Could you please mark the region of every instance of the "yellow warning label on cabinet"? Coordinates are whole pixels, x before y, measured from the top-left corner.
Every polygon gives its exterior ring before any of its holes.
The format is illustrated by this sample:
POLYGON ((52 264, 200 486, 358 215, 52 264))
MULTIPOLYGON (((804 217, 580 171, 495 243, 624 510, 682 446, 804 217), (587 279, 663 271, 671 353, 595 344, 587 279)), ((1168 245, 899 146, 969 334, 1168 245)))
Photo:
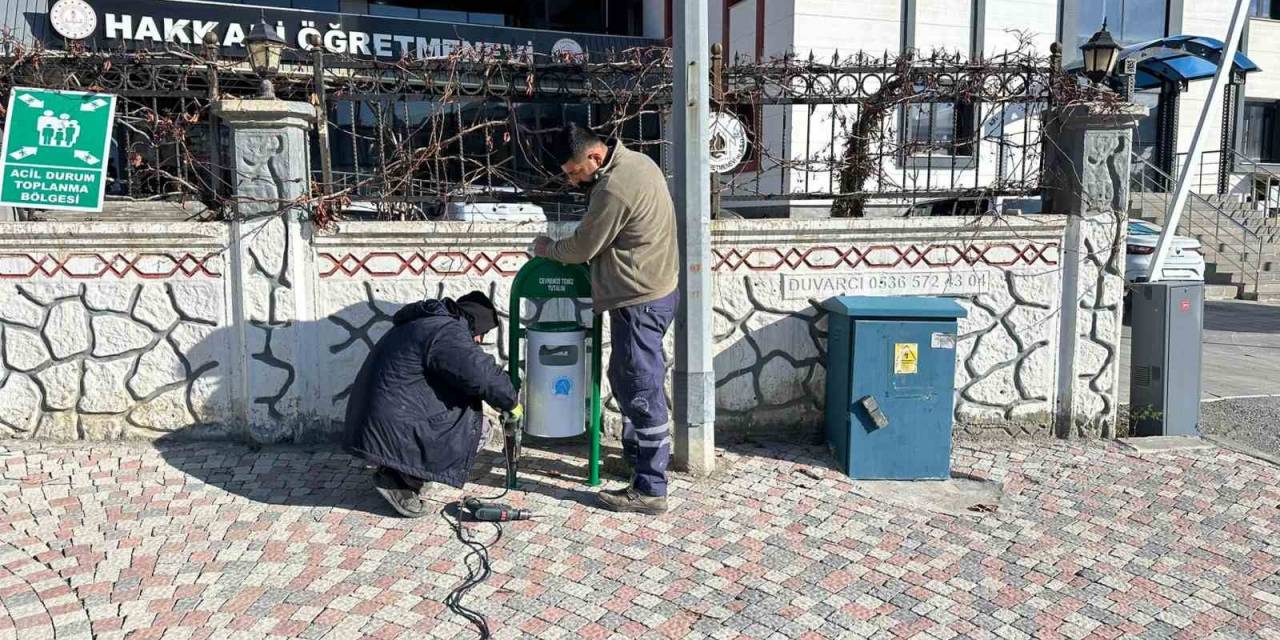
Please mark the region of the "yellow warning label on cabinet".
POLYGON ((915 343, 896 343, 894 357, 894 375, 908 375, 917 373, 918 359, 918 345, 915 343))

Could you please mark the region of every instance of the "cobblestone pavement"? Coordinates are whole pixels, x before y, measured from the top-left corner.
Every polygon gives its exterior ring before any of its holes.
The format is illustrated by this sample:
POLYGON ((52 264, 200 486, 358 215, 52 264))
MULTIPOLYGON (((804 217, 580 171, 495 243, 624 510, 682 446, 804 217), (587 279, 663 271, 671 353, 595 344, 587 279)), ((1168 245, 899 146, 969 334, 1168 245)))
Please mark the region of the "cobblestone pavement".
MULTIPOLYGON (((510 525, 492 553, 495 575, 467 600, 489 614, 497 637, 938 638, 1280 637, 1280 469, 1222 449, 1135 457, 1114 443, 1038 443, 958 447, 955 471, 1003 483, 1005 495, 995 511, 955 518, 856 496, 818 448, 785 446, 747 447, 726 452, 718 477, 700 483, 675 480, 671 514, 657 518, 612 515, 584 505, 591 496, 579 482, 581 459, 542 453, 528 463, 527 492, 510 498, 546 517, 510 525)), ((9 444, 0 457, 0 638, 354 638, 476 637, 441 601, 463 576, 459 544, 442 518, 395 519, 370 489, 367 471, 345 455, 317 449, 253 449, 225 444, 69 447, 9 444)), ((485 473, 483 482, 498 484, 497 473, 485 473)))

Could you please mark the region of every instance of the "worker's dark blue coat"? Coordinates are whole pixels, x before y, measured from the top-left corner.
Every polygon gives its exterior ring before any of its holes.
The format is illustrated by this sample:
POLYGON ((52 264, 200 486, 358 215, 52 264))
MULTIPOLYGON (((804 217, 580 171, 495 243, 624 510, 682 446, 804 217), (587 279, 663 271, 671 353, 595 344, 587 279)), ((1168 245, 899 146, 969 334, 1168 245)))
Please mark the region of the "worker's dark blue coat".
POLYGON ((473 340, 470 318, 450 299, 421 301, 404 307, 394 317, 394 327, 379 340, 363 365, 352 388, 346 411, 346 449, 371 462, 429 481, 439 482, 460 488, 465 483, 478 448, 483 417, 481 401, 506 412, 516 406, 516 394, 508 375, 473 340))

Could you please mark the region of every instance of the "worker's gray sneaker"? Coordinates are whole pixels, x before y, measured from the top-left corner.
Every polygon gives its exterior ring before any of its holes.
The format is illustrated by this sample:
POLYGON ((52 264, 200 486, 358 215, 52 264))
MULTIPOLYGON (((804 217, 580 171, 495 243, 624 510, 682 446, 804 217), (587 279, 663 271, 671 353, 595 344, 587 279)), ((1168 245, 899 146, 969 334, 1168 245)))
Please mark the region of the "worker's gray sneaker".
POLYGON ((428 511, 427 505, 419 497, 419 492, 409 488, 392 472, 384 468, 380 468, 374 475, 374 484, 376 489, 398 513, 407 518, 417 518, 427 515, 428 511))
POLYGON ((601 491, 598 495, 598 502, 603 508, 617 512, 642 513, 652 515, 658 515, 668 512, 666 496, 647 496, 640 494, 633 487, 629 486, 623 489, 607 491, 601 491))

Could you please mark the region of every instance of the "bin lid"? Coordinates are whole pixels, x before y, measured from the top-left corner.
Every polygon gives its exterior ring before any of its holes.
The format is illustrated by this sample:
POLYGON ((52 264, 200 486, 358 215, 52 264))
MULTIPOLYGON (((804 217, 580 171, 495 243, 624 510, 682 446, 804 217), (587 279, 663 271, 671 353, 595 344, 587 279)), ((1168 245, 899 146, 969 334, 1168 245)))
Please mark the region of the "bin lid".
POLYGON ((837 296, 826 300, 822 305, 824 309, 833 314, 856 318, 962 318, 967 316, 967 312, 955 299, 929 296, 837 296))
POLYGON ((574 321, 548 321, 534 323, 527 328, 527 331, 547 333, 572 332, 585 330, 584 326, 578 322, 574 321))

